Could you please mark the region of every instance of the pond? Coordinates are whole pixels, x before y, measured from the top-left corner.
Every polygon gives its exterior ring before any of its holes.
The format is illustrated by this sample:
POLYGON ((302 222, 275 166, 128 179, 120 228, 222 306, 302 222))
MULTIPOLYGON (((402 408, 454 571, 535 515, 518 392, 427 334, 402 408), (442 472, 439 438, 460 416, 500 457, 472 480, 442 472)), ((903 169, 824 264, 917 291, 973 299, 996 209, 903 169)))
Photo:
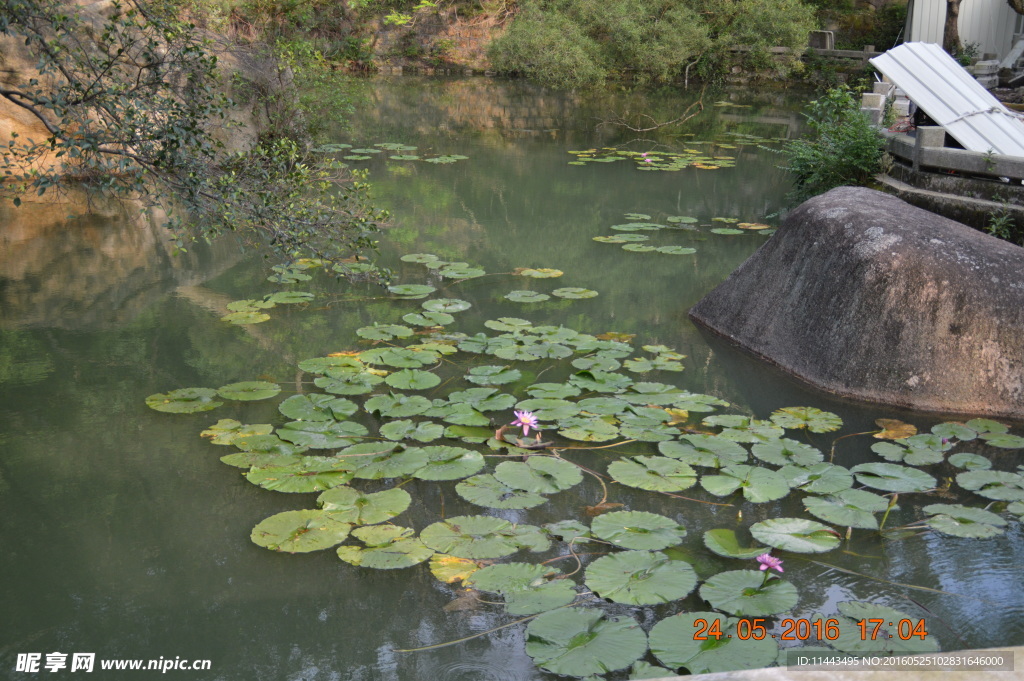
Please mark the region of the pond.
MULTIPOLYGON (((490 79, 401 78, 365 81, 353 119, 332 129, 336 155, 369 170, 376 200, 395 216, 380 245, 396 285, 430 286, 430 293, 341 283, 317 269, 288 271, 271 282, 263 258, 228 241, 173 258, 159 221, 143 222, 112 207, 84 217, 80 200, 0 209, 0 515, 3 519, 2 667, 13 671, 27 653, 95 653, 97 672, 103 660, 210 661, 209 671, 175 671, 178 677, 226 680, 536 680, 594 673, 554 640, 576 630, 585 661, 610 653, 609 666, 656 665, 695 670, 770 665, 786 647, 830 643, 813 621, 835 619, 839 649, 873 652, 1004 647, 1024 643, 1019 441, 985 420, 926 434, 944 418, 830 400, 703 336, 687 319, 686 311, 767 239, 788 189, 777 140, 800 135, 802 96, 739 91, 706 98, 703 112, 680 128, 634 132, 610 122, 621 119, 640 129, 679 116, 695 99, 675 92, 576 95, 490 79), (214 444, 199 433, 224 419, 274 426, 285 441, 323 444, 325 435, 301 425, 346 422, 331 448, 305 451, 321 457, 351 443, 359 427, 379 428, 412 458, 439 444, 491 455, 463 475, 430 472, 356 449, 377 472, 354 464, 313 475, 246 473, 235 446, 214 444), (449 552, 404 569, 372 569, 343 562, 325 535, 344 536, 348 560, 374 562, 361 539, 395 540, 321 514, 312 537, 329 548, 305 553, 272 552, 249 541, 253 527, 277 513, 317 509, 317 494, 265 490, 315 478, 324 488, 344 482, 366 494, 392 490, 381 512, 432 546, 390 556, 397 562, 449 552), (250 386, 212 410, 169 415, 146 407, 149 395, 250 381, 276 383, 265 400, 250 386), (748 595, 747 623, 765 625, 765 641, 710 641, 698 655, 692 613, 731 614, 748 595), (552 450, 491 449, 484 440, 530 398, 552 450), (544 572, 480 573, 477 592, 434 576, 512 562, 541 565, 571 577, 547 582, 544 572), (228 324, 229 305, 281 291, 309 292, 281 297, 262 323, 228 324), (880 417, 910 422, 924 435, 907 447, 871 436, 880 417), (907 619, 892 639, 861 642, 857 619, 907 619), (464 335, 453 354, 411 331, 434 324, 464 335), (465 516, 489 516, 502 526, 452 544, 451 518, 467 526, 487 521, 465 516), (385 397, 393 393, 462 402, 425 412, 385 397), (765 570, 738 547, 757 545, 783 560, 783 574, 765 570), (578 607, 529 620, 531 598, 557 608, 567 591, 578 607), (365 353, 416 343, 427 363, 365 353), (501 534, 512 554, 471 546, 501 534), (342 415, 374 394, 374 407, 332 420, 322 404, 342 415), (970 468, 989 466, 1000 474, 972 481, 970 468), (826 523, 798 531, 777 519, 826 523), (320 406, 294 396, 330 394, 320 406), (994 513, 968 517, 956 503, 994 513)), ((723 614, 724 633, 741 633, 723 614)), ((172 395, 152 403, 183 405, 172 395)))

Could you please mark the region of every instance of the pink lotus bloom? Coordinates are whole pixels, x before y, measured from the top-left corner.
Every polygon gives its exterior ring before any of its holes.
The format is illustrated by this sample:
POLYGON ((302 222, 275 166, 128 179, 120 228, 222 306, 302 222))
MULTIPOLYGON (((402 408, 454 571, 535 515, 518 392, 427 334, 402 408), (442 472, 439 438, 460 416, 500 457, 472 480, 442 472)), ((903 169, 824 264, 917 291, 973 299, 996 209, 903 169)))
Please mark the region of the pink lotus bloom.
POLYGON ((765 571, 769 569, 774 569, 783 574, 782 559, 774 557, 769 554, 762 554, 755 559, 760 563, 761 563, 760 570, 765 571))
POLYGON ((524 437, 529 434, 530 429, 539 430, 538 425, 538 420, 533 412, 525 411, 514 411, 517 419, 510 424, 513 426, 521 426, 523 430, 523 435, 524 437))
POLYGON ((644 161, 647 163, 651 163, 653 162, 652 159, 648 158, 644 158, 644 161))

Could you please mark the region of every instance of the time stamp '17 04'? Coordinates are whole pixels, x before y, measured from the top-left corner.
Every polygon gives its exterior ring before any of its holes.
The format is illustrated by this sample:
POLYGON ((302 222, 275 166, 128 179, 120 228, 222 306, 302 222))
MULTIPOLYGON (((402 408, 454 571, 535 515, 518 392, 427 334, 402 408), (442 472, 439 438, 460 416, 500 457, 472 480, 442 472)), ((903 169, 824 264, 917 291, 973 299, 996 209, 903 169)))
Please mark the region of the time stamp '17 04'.
MULTIPOLYGON (((840 636, 840 621, 834 618, 825 620, 795 619, 788 618, 780 620, 781 632, 777 634, 769 634, 764 624, 766 619, 737 619, 734 633, 723 631, 721 627, 722 620, 695 619, 694 626, 697 630, 694 634, 693 640, 705 641, 711 639, 719 640, 735 638, 741 640, 762 640, 769 637, 780 640, 802 641, 815 638, 819 640, 837 640, 840 636)), ((861 640, 884 640, 889 639, 910 640, 916 637, 923 641, 928 635, 924 620, 901 619, 895 622, 876 618, 867 618, 855 622, 861 640)))

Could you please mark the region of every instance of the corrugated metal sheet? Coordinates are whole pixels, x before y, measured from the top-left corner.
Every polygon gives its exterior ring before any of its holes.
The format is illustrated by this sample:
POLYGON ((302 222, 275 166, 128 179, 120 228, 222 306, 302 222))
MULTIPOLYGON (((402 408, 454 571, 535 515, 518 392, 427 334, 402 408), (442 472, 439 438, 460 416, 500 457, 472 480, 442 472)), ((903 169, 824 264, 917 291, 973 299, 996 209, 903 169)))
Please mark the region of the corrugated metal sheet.
POLYGON ((937 45, 926 43, 906 43, 870 60, 875 67, 897 85, 913 101, 968 150, 984 153, 989 152, 1024 157, 1024 122, 1000 103, 951 57, 937 45))
MULTIPOLYGON (((1004 0, 967 0, 961 4, 958 25, 961 42, 965 45, 977 42, 979 55, 986 53, 996 53, 1000 59, 1006 55, 1012 44, 1017 15, 1004 0)), ((909 13, 909 28, 906 39, 910 42, 942 43, 946 10, 946 0, 913 0, 909 13)))

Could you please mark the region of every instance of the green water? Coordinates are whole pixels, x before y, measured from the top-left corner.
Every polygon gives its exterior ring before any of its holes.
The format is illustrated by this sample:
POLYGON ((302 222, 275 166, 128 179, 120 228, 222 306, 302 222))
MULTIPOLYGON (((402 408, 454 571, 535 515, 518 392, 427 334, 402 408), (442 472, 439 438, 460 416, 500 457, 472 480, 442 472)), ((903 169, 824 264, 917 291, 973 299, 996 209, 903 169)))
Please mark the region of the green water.
MULTIPOLYGON (((394 652, 474 635, 512 621, 497 606, 451 607, 461 591, 436 581, 424 565, 390 572, 353 568, 328 551, 303 555, 279 555, 252 545, 248 532, 258 521, 282 510, 314 507, 312 495, 274 494, 251 485, 197 432, 220 418, 280 424, 276 403, 228 403, 215 412, 168 416, 145 407, 147 394, 265 377, 295 391, 298 360, 359 347, 353 330, 376 321, 394 323, 420 303, 384 301, 379 289, 344 286, 322 276, 297 286, 318 296, 308 310, 279 305, 267 323, 238 328, 218 320, 229 301, 275 291, 259 258, 226 242, 172 259, 159 224, 141 224, 113 210, 65 223, 66 208, 0 209, 0 520, 3 536, 0 678, 34 678, 14 671, 18 653, 96 653, 97 659, 210 659, 210 671, 94 672, 96 678, 503 681, 556 678, 538 671, 524 651, 524 625, 509 627, 462 644, 414 654, 394 652), (354 294, 378 299, 346 302, 354 294)), ((641 127, 638 111, 669 121, 692 101, 677 95, 606 94, 581 96, 492 80, 399 79, 369 81, 352 124, 334 129, 335 140, 362 146, 395 141, 419 147, 418 153, 462 154, 470 158, 448 166, 375 158, 368 162, 377 200, 396 216, 381 245, 397 282, 435 284, 440 294, 474 303, 454 326, 467 333, 482 331, 485 320, 507 315, 594 332, 635 333, 634 346, 661 343, 687 355, 685 372, 654 377, 733 402, 730 411, 765 417, 779 407, 805 405, 836 411, 847 422, 842 433, 872 430, 874 418, 897 416, 927 429, 936 418, 831 401, 706 338, 689 323, 685 312, 759 246, 766 237, 662 230, 651 242, 696 247, 694 256, 623 252, 618 245, 593 242, 630 213, 759 222, 781 209, 788 185, 777 156, 753 144, 737 145, 728 132, 780 139, 798 135, 800 96, 747 93, 724 95, 678 133, 632 132, 599 123, 621 115, 641 127), (643 173, 628 162, 571 166, 568 151, 608 146, 650 151, 694 147, 736 157, 736 168, 643 173), (490 276, 453 284, 397 256, 420 251, 482 267, 490 276), (598 298, 523 305, 502 298, 513 289, 548 291, 565 285, 598 290, 598 298), (518 267, 552 267, 566 272, 558 280, 529 280, 504 274, 518 267)), ((1003 536, 988 540, 957 539, 933 533, 883 544, 862 530, 841 551, 787 560, 785 577, 801 590, 795 617, 833 613, 841 600, 872 600, 930 620, 930 635, 946 650, 1024 643, 1024 545, 1018 521, 1003 536), (890 583, 912 584, 955 594, 911 589, 890 583)), ((702 530, 803 513, 797 500, 724 508, 630 491, 618 486, 609 500, 672 517, 691 529, 683 546, 702 556, 702 570, 738 569, 737 562, 709 557, 700 540, 702 530)), ((446 485, 420 485, 412 508, 398 520, 419 530, 440 516, 484 512, 462 500, 446 485)), ((601 500, 601 488, 590 479, 535 510, 499 514, 537 524, 580 516, 580 507, 601 500)), ((844 439, 837 448, 837 464, 877 460, 866 437, 844 439)), ((706 608, 692 595, 685 602, 631 611, 645 627, 674 612, 706 608)), ((601 470, 618 455, 606 450, 580 453, 574 459, 601 470)), ((996 468, 1012 470, 1016 453, 1000 450, 996 468)), ((929 471, 943 479, 957 472, 945 463, 929 471)), ((832 437, 819 434, 811 440, 827 451, 832 437)), ((692 497, 721 502, 694 487, 692 497)))

